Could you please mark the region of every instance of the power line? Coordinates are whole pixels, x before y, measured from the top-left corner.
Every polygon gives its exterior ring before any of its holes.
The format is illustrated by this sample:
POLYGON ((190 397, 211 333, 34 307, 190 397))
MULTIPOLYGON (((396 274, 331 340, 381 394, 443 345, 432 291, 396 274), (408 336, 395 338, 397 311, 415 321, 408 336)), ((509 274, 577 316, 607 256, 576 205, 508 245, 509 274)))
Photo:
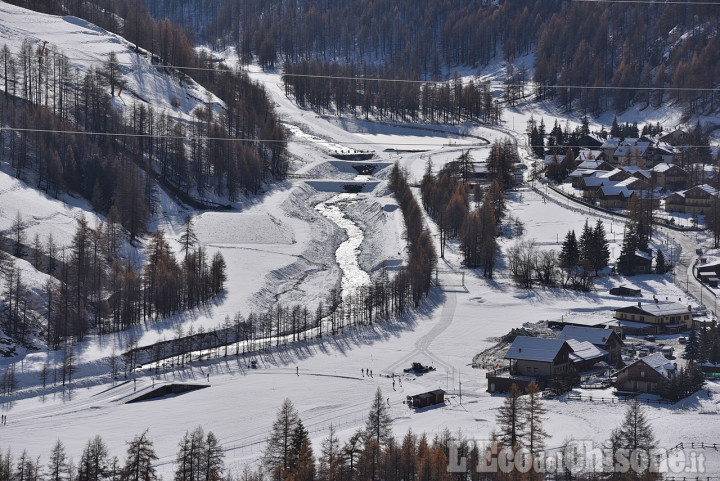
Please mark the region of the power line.
MULTIPOLYGON (((720 87, 683 87, 661 86, 646 87, 642 86, 580 85, 558 84, 545 84, 529 81, 525 83, 508 83, 498 80, 484 80, 478 79, 478 86, 489 86, 509 88, 522 88, 606 90, 622 90, 696 92, 720 92, 720 87)), ((431 80, 420 80, 379 77, 345 76, 294 73, 282 72, 279 76, 307 78, 326 80, 341 80, 363 82, 376 82, 435 85, 452 83, 453 79, 439 81, 431 80)), ((238 70, 226 67, 199 67, 156 64, 147 64, 117 61, 110 64, 148 70, 153 69, 165 69, 215 72, 230 72, 237 73, 238 70)), ((63 59, 93 64, 100 64, 105 65, 110 63, 94 59, 63 56, 63 59)), ((21 58, 36 58, 37 56, 10 52, 10 56, 21 58)), ((244 71, 252 80, 264 83, 275 83, 270 80, 253 78, 250 72, 244 71)), ((590 2, 597 0, 573 0, 590 2)))
MULTIPOLYGON (((280 143, 309 144, 334 144, 357 145, 384 145, 384 142, 370 141, 334 141, 318 139, 307 140, 295 139, 280 140, 224 137, 183 136, 169 135, 142 134, 122 132, 104 132, 49 129, 40 129, 5 127, 0 127, 0 131, 36 133, 49 133, 73 135, 115 137, 143 138, 173 140, 200 140, 273 144, 280 143)), ((527 147, 542 147, 547 149, 558 148, 580 148, 594 150, 603 150, 602 146, 592 145, 558 145, 554 146, 544 145, 527 145, 527 147)), ((490 147, 492 143, 480 143, 476 142, 460 143, 443 143, 442 147, 490 147)), ((438 144, 423 142, 398 142, 392 141, 392 145, 411 146, 428 146, 437 147, 438 144)), ((675 149, 692 148, 712 148, 707 145, 680 145, 672 147, 675 149)), ((634 146, 623 146, 632 151, 634 146)), ((461 135, 451 132, 445 132, 449 135, 461 135)))

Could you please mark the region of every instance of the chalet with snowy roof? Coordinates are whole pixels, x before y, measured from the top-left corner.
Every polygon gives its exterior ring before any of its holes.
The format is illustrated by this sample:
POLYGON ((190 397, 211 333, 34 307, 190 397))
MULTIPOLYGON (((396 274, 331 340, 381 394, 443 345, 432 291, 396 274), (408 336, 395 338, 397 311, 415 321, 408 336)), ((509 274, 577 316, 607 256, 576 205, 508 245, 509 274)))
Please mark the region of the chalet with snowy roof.
POLYGON ((650 142, 642 142, 637 139, 627 139, 620 143, 614 153, 612 160, 615 165, 632 166, 641 166, 645 164, 647 160, 648 150, 650 146, 650 142))
POLYGON ((673 193, 665 198, 665 211, 670 212, 677 212, 704 215, 711 207, 714 199, 718 197, 718 191, 713 187, 706 184, 702 184, 683 191, 673 193))
MULTIPOLYGON (((590 151, 581 151, 579 156, 577 160, 581 160, 577 168, 578 169, 590 170, 595 171, 611 171, 615 168, 610 164, 603 160, 598 160, 594 158, 590 159, 582 159, 582 153, 592 152, 590 151)), ((596 152, 601 153, 600 150, 596 152)))
POLYGON ((602 170, 585 170, 577 169, 570 174, 573 187, 581 189, 585 191, 605 185, 609 185, 630 178, 630 174, 620 169, 602 170))
POLYGON ((558 339, 568 340, 573 339, 579 341, 589 342, 599 349, 606 351, 609 363, 615 363, 620 357, 622 348, 624 344, 619 335, 611 329, 605 329, 588 327, 572 326, 565 326, 559 335, 558 339))
POLYGON ((639 302, 635 305, 620 308, 615 310, 615 318, 617 321, 628 321, 633 324, 624 324, 620 322, 616 325, 621 330, 625 327, 627 328, 621 333, 630 333, 637 323, 646 326, 645 332, 653 334, 660 334, 678 332, 693 327, 693 319, 691 307, 681 303, 669 301, 659 302, 660 301, 645 303, 639 302))
POLYGON ((682 146, 687 144, 689 136, 687 132, 681 129, 677 129, 673 131, 665 134, 658 138, 659 142, 667 143, 671 146, 682 146))
POLYGON ((590 370, 596 365, 609 359, 607 351, 594 345, 590 342, 572 339, 557 339, 523 336, 517 336, 504 357, 510 362, 509 368, 487 373, 489 392, 507 392, 512 384, 516 384, 519 388, 523 389, 531 382, 537 382, 542 390, 551 380, 562 376, 572 369, 579 372, 590 370))
POLYGON ((669 190, 673 191, 686 189, 688 184, 689 176, 687 171, 675 164, 663 163, 656 164, 651 170, 652 180, 653 185, 662 189, 663 190, 669 190))
POLYGON ((674 162, 677 151, 670 145, 666 143, 658 143, 651 147, 652 151, 651 156, 653 166, 661 163, 665 163, 670 164, 674 162))
POLYGON ((659 394, 663 384, 674 378, 677 369, 675 365, 667 360, 662 353, 658 352, 640 359, 620 370, 616 374, 616 381, 615 386, 617 390, 621 392, 659 394))
POLYGON ((553 377, 565 374, 570 366, 570 354, 572 350, 564 340, 524 336, 517 336, 504 357, 510 361, 510 372, 513 374, 537 377, 553 377))
POLYGON ((597 364, 607 362, 609 358, 608 352, 594 345, 590 342, 573 339, 566 339, 565 341, 570 347, 572 351, 570 354, 570 360, 574 369, 578 372, 584 372, 594 369, 597 364))

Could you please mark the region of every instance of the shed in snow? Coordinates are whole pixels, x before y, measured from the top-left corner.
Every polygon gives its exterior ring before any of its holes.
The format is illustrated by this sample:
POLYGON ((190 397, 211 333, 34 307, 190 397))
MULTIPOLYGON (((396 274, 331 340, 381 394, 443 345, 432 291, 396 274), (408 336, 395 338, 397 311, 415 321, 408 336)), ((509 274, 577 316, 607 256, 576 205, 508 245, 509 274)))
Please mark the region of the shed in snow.
POLYGON ((435 390, 418 394, 412 396, 408 396, 408 403, 410 407, 417 408, 422 408, 427 407, 433 405, 444 404, 444 399, 445 391, 441 389, 437 389, 435 390))

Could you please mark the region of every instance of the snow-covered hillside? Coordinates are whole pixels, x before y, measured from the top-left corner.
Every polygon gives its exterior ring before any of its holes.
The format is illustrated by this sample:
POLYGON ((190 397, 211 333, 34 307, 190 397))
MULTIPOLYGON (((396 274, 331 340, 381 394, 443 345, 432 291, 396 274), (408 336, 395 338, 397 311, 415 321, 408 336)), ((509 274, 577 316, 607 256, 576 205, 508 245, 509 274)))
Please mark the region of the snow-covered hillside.
POLYGON ((108 32, 84 20, 69 16, 63 17, 41 14, 0 1, 0 46, 7 45, 13 55, 19 53, 23 42, 29 42, 34 52, 44 48, 58 51, 68 57, 73 70, 77 69, 82 75, 92 68, 101 68, 113 51, 121 65, 123 89, 121 94, 114 98, 115 105, 122 109, 132 108, 133 103, 141 102, 178 119, 191 120, 193 110, 210 102, 216 110, 222 108, 222 101, 186 76, 181 76, 171 69, 153 66, 148 53, 142 50, 136 52, 133 45, 122 37, 108 32))
MULTIPOLYGON (((336 149, 374 150, 380 168, 366 184, 373 184, 342 208, 344 215, 362 229, 365 238, 357 253, 359 266, 374 277, 385 264, 389 271, 403 265, 406 256, 402 217, 386 186, 388 165, 396 161, 409 172, 411 180, 419 180, 429 161, 436 170, 469 148, 474 160, 483 160, 490 147, 465 140, 465 133, 493 142, 514 135, 523 140, 528 109, 506 113, 503 130, 471 125, 420 130, 414 125, 384 125, 351 118, 320 117, 286 99, 279 75, 254 69, 251 75, 268 89, 289 132, 294 177, 234 211, 192 213, 199 241, 212 252, 221 251, 228 265, 227 293, 205 307, 118 335, 90 336, 75 347, 80 367, 67 387, 55 381, 60 354, 42 351, 0 360, 0 369, 14 368, 21 387, 0 404, 8 423, 0 427, 0 448, 40 456, 43 465, 54 442, 60 438, 76 460, 89 438, 100 433, 113 454, 123 458, 127 441, 147 428, 159 455, 157 467, 165 479, 171 478, 177 445, 183 434, 199 425, 219 436, 231 471, 258 460, 279 404, 287 397, 294 402, 317 450, 331 423, 345 440, 363 424, 374 392, 379 386, 389 402, 395 432, 400 435, 407 431, 438 433, 446 428, 480 440, 488 439, 504 397, 487 393, 486 371, 469 367, 474 355, 493 345, 497 337, 529 322, 567 317, 610 319, 612 308, 632 301, 607 295, 608 288, 625 282, 643 287, 643 301, 653 296, 679 298, 694 304, 668 277, 603 278, 591 294, 551 289, 518 289, 502 267, 491 281, 462 267, 459 247, 451 242, 441 268, 465 273, 465 288, 435 289, 419 312, 400 320, 243 356, 230 354, 184 366, 146 366, 113 383, 106 360, 113 349, 120 353, 130 337, 145 345, 173 337, 178 329, 212 329, 228 317, 270 307, 276 302, 314 306, 342 283, 335 250, 346 238, 345 231, 314 208, 335 195, 342 184, 355 178, 350 170, 339 167, 329 155, 336 149), (124 402, 166 382, 198 382, 211 387, 189 393, 130 404, 124 402), (447 406, 438 409, 413 412, 404 403, 406 396, 438 388, 449 391, 447 406), (433 365, 437 370, 418 377, 401 371, 415 361, 433 365), (38 372, 47 361, 51 369, 48 388, 42 389, 38 372), (401 374, 397 384, 388 376, 401 374)), ((83 66, 95 65, 117 47, 120 60, 147 65, 127 72, 129 90, 161 107, 171 108, 173 94, 186 96, 178 115, 189 115, 206 95, 156 71, 124 41, 75 19, 42 16, 0 3, 3 37, 18 37, 29 31, 38 40, 57 45, 83 66)), ((542 247, 558 249, 565 233, 600 218, 611 237, 614 257, 623 241, 618 220, 546 198, 542 193, 523 186, 508 197, 509 214, 525 224, 525 238, 542 247)), ((87 204, 69 199, 62 203, 0 173, 0 228, 6 228, 18 210, 32 219, 29 233, 44 236, 52 232, 58 242, 67 242, 74 231, 74 218, 83 213, 96 223, 87 204)), ((674 406, 649 406, 649 419, 663 448, 682 442, 714 440, 720 386, 711 383, 709 398, 695 397, 674 406)), ((549 447, 557 447, 570 437, 602 442, 623 417, 624 405, 560 400, 547 400, 549 447)), ((164 229, 175 249, 186 211, 164 196, 152 227, 164 229)), ((130 106, 134 98, 126 91, 118 102, 130 106)), ((708 462, 708 473, 720 473, 720 464, 708 462)), ((504 250, 516 239, 500 239, 504 250)))

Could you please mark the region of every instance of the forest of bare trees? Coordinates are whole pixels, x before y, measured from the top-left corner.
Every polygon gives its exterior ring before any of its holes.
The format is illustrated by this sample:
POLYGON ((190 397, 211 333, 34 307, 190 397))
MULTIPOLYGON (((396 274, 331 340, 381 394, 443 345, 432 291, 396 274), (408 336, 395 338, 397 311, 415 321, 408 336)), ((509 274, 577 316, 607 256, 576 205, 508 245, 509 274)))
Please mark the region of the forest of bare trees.
POLYGON ((50 275, 43 286, 42 306, 31 294, 13 257, 0 249, 0 273, 2 277, 4 308, 0 314, 2 330, 22 343, 29 342, 32 333, 43 333, 47 346, 56 349, 68 342, 79 341, 90 331, 100 334, 122 330, 145 321, 157 320, 197 306, 223 292, 226 279, 226 264, 219 251, 210 258, 208 253, 192 234, 192 222, 185 222, 184 234, 190 238, 182 259, 178 260, 160 229, 151 234, 147 247, 148 257, 143 267, 123 255, 122 246, 126 235, 117 221, 109 220, 92 228, 84 217, 79 218, 70 246, 59 246, 50 234, 47 239, 34 238, 30 248, 23 242, 25 224, 19 212, 16 223, 17 239, 12 242, 0 235, 0 248, 21 253, 17 257, 27 259, 40 271, 50 275))
MULTIPOLYGON (((611 108, 622 110, 635 103, 657 107, 666 102, 679 102, 689 114, 717 111, 718 50, 717 24, 720 13, 715 5, 691 3, 517 1, 497 2, 455 0, 439 2, 349 0, 329 3, 318 0, 302 1, 217 0, 179 3, 166 0, 149 0, 149 10, 155 18, 172 18, 217 47, 235 46, 243 62, 256 61, 267 68, 302 65, 305 74, 326 75, 328 71, 349 72, 352 77, 370 76, 373 68, 379 78, 433 81, 447 79, 448 73, 459 67, 484 68, 494 57, 510 61, 512 83, 505 88, 505 100, 511 103, 526 94, 557 100, 563 108, 596 114, 611 108), (527 67, 533 67, 536 89, 532 93, 517 85, 530 80, 527 67), (515 61, 534 50, 537 54, 534 66, 515 61), (345 67, 328 68, 328 63, 345 67)), ((386 87, 408 95, 416 86, 386 87)))

